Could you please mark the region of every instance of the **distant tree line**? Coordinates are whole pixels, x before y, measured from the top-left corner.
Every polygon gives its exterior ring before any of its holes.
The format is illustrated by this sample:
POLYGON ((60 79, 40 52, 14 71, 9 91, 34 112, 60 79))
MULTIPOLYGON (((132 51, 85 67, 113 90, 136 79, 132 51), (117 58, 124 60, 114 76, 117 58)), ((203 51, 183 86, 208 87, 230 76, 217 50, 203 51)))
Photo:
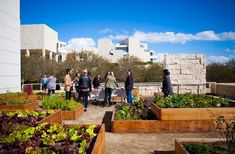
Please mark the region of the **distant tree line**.
POLYGON ((81 52, 79 53, 73 52, 68 54, 64 62, 57 62, 53 60, 45 59, 41 57, 35 56, 28 57, 21 54, 21 77, 24 83, 40 82, 40 77, 44 74, 48 75, 52 74, 56 77, 58 82, 63 82, 64 77, 66 69, 70 68, 74 70, 74 72, 82 72, 83 69, 87 68, 93 79, 97 73, 101 74, 103 78, 108 71, 113 71, 118 82, 123 82, 126 77, 127 71, 129 68, 132 72, 134 77, 135 82, 160 82, 162 79, 162 71, 163 69, 162 64, 156 63, 145 63, 141 61, 141 60, 137 58, 132 56, 128 58, 124 58, 120 59, 117 63, 111 63, 106 59, 90 52, 81 52))
POLYGON ((235 58, 232 59, 231 59, 226 63, 214 63, 207 65, 206 72, 207 70, 206 76, 206 80, 209 82, 217 82, 222 83, 235 82, 235 58))

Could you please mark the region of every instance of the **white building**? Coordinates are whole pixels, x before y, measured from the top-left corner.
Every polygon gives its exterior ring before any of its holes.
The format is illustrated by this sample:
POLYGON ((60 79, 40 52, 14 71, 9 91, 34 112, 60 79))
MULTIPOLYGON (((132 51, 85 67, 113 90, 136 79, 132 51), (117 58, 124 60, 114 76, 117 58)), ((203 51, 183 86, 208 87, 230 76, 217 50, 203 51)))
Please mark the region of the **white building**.
POLYGON ((20 91, 21 89, 21 72, 20 51, 20 1, 18 0, 0 0, 0 43, 1 41, 0 51, 0 93, 8 91, 13 91, 11 92, 20 91))
POLYGON ((121 58, 130 56, 134 56, 138 58, 144 62, 149 62, 153 60, 150 60, 156 58, 150 55, 154 55, 151 53, 153 52, 148 49, 148 44, 146 43, 141 43, 137 38, 133 37, 130 37, 126 39, 120 42, 120 43, 115 44, 114 45, 110 39, 102 39, 98 40, 98 54, 110 60, 110 61, 115 63, 116 62, 121 58))
POLYGON ((57 46, 58 61, 65 61, 67 54, 67 49, 65 48, 67 44, 66 42, 58 41, 57 46))
POLYGON ((44 24, 32 24, 28 25, 21 25, 21 52, 27 56, 34 55, 34 54, 45 57, 45 58, 50 59, 58 60, 58 48, 60 44, 58 46, 58 33, 51 28, 44 24))

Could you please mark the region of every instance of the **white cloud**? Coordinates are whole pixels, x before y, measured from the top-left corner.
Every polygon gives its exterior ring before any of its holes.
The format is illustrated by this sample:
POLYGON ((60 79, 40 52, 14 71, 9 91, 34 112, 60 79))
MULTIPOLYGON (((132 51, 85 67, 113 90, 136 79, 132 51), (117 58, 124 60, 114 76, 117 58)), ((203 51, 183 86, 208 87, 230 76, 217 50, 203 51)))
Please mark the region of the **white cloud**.
POLYGON ((164 42, 175 43, 179 43, 183 44, 190 41, 220 41, 231 40, 235 40, 235 32, 230 32, 216 33, 213 31, 207 31, 199 32, 195 34, 180 33, 168 32, 151 32, 135 31, 133 35, 135 37, 136 37, 142 41, 144 41, 150 43, 159 43, 164 42))
POLYGON ((130 36, 122 34, 118 34, 116 35, 109 35, 108 38, 114 40, 121 40, 125 39, 129 37, 130 36))
POLYGON ((235 54, 235 49, 231 49, 227 48, 226 50, 225 48, 225 51, 231 53, 235 54))
POLYGON ((112 32, 114 30, 107 28, 105 28, 101 30, 98 32, 101 34, 106 34, 112 32))
POLYGON ((68 49, 76 50, 80 50, 88 47, 94 47, 96 45, 96 41, 95 43, 94 39, 90 38, 73 38, 69 40, 65 48, 68 49))
POLYGON ((229 61, 231 59, 229 57, 221 56, 208 56, 207 61, 208 64, 213 63, 225 63, 229 61))

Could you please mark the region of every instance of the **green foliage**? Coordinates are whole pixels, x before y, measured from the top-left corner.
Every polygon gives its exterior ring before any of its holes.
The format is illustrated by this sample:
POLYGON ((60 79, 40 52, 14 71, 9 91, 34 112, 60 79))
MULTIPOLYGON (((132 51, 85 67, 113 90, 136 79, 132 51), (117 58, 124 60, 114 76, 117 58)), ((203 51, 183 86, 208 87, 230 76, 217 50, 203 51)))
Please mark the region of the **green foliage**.
POLYGON ((220 107, 224 105, 226 105, 230 102, 227 99, 223 98, 215 98, 212 96, 203 95, 199 95, 187 93, 188 94, 180 94, 169 96, 164 99, 164 98, 160 96, 156 96, 155 99, 155 101, 156 105, 162 108, 201 108, 216 107, 220 107))
POLYGON ((86 145, 86 140, 83 140, 80 144, 79 150, 79 154, 85 154, 86 152, 85 153, 86 145))
MULTIPOLYGON (((123 58, 118 61, 118 63, 113 63, 109 62, 109 60, 97 55, 86 51, 78 53, 74 52, 68 54, 64 62, 57 62, 53 60, 44 59, 39 56, 40 55, 28 57, 22 55, 21 60, 22 79, 26 82, 40 82, 39 79, 42 73, 51 74, 49 73, 54 73, 57 79, 57 82, 63 82, 64 80, 65 71, 67 68, 71 68, 77 71, 81 71, 85 68, 87 68, 91 74, 92 77, 99 73, 103 78, 107 72, 112 70, 116 77, 117 81, 121 81, 125 80, 126 76, 126 70, 131 69, 134 76, 134 80, 137 82, 157 82, 161 81, 162 77, 162 64, 154 63, 144 63, 139 59, 133 56, 127 58, 123 58), (77 70, 78 67, 81 70, 77 70)), ((73 75, 72 77, 74 77, 74 73, 73 75)))
POLYGON ((97 134, 94 133, 94 129, 96 128, 96 125, 92 124, 93 125, 89 125, 89 126, 86 130, 87 133, 92 137, 96 136, 97 134))
POLYGON ((191 154, 211 154, 215 151, 213 151, 213 147, 209 146, 211 145, 205 144, 197 144, 191 143, 193 144, 186 144, 184 145, 187 151, 191 154))
MULTIPOLYGON (((25 149, 25 153, 76 153, 85 154, 91 143, 96 135, 97 129, 96 125, 89 125, 87 129, 85 126, 76 125, 74 126, 64 126, 60 124, 52 124, 42 123, 37 126, 33 127, 29 127, 15 131, 8 136, 4 138, 0 138, 0 143, 5 146, 9 146, 7 150, 15 149, 14 151, 22 145, 24 145, 25 149)), ((0 149, 0 153, 4 153, 2 149, 0 149)))
POLYGON ((137 102, 132 105, 128 105, 128 104, 118 107, 117 105, 115 113, 115 119, 117 120, 121 119, 132 120, 144 119, 143 120, 149 119, 153 119, 154 118, 151 112, 148 108, 147 106, 140 102, 137 102))
POLYGON ((44 109, 60 109, 64 111, 73 111, 77 109, 81 106, 81 103, 79 103, 75 101, 71 100, 64 100, 64 97, 53 95, 51 96, 47 96, 43 97, 42 101, 42 105, 44 109))
POLYGON ((207 65, 207 67, 206 80, 210 82, 219 82, 223 83, 230 82, 235 82, 235 58, 231 59, 229 59, 231 60, 224 64, 220 63, 214 63, 207 65))

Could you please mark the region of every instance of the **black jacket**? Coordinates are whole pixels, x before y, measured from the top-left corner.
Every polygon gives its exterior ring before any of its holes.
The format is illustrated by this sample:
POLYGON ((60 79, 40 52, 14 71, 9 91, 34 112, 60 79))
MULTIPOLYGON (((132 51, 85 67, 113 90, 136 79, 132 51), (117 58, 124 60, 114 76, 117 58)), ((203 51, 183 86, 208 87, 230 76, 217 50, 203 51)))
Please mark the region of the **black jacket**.
POLYGON ((84 89, 87 89, 87 91, 91 91, 91 80, 89 76, 87 75, 82 75, 84 76, 80 77, 79 84, 79 88, 82 92, 84 89))
POLYGON ((162 87, 163 85, 162 92, 163 92, 165 97, 169 95, 173 95, 172 87, 170 79, 170 77, 171 76, 167 75, 163 78, 163 80, 162 87))
POLYGON ((133 90, 133 85, 134 81, 133 80, 133 76, 132 75, 128 75, 125 82, 125 90, 133 90))
POLYGON ((99 79, 95 77, 93 81, 93 87, 96 88, 100 86, 100 79, 99 79))

